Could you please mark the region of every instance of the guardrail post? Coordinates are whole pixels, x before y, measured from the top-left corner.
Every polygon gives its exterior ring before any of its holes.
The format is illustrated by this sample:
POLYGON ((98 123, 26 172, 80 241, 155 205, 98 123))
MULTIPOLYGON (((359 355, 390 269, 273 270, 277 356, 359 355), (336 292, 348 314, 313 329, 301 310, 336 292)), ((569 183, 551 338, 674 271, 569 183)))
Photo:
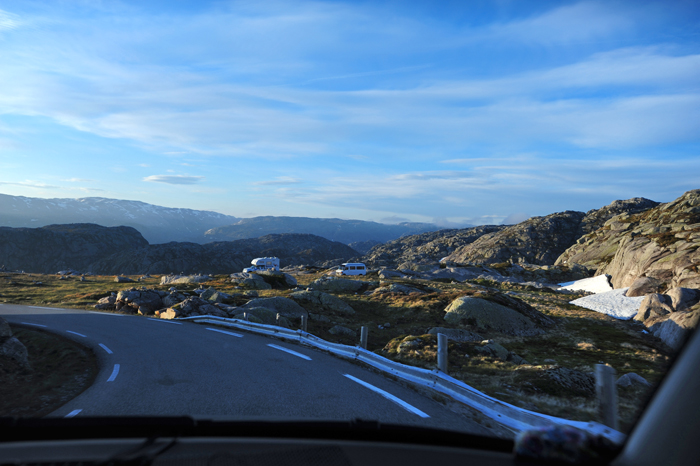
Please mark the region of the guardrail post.
POLYGON ((616 371, 610 366, 603 364, 595 364, 596 391, 598 404, 598 415, 601 423, 618 431, 617 400, 617 394, 615 380, 616 371))
POLYGON ((276 325, 279 326, 280 326, 280 313, 277 313, 276 316, 276 325))
POLYGON ((367 349, 368 334, 368 330, 367 327, 363 326, 361 328, 360 346, 364 349, 367 349))
POLYGON ((303 315, 301 317, 301 329, 305 332, 307 332, 307 316, 303 315))
POLYGON ((438 369, 446 374, 448 373, 448 339, 446 335, 438 333, 437 338, 438 344, 437 355, 438 369))
POLYGON ((243 315, 245 321, 246 321, 250 320, 248 318, 248 313, 246 312, 244 312, 243 315))

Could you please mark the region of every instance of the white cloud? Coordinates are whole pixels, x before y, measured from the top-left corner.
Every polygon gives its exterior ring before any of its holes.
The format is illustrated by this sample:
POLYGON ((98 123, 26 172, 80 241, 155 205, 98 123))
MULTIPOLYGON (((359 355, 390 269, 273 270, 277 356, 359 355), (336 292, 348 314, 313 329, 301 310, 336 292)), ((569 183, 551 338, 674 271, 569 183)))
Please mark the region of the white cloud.
POLYGON ((265 181, 253 182, 252 185, 259 185, 263 186, 270 185, 283 185, 298 184, 303 181, 300 179, 288 176, 280 176, 273 180, 265 181))
POLYGON ((151 182, 156 182, 177 185, 190 185, 195 184, 203 180, 205 178, 202 176, 196 176, 174 175, 152 175, 144 178, 142 181, 151 182))

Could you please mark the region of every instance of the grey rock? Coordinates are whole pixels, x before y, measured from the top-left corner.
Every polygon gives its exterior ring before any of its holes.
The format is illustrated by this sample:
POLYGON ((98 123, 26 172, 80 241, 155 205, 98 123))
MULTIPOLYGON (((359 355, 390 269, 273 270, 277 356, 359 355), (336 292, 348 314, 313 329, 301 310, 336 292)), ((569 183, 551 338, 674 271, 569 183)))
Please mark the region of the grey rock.
POLYGON ((293 300, 282 297, 273 297, 269 298, 259 298, 251 300, 243 306, 239 307, 239 310, 245 311, 246 309, 250 309, 260 307, 269 309, 281 314, 282 316, 290 318, 299 318, 302 316, 308 316, 308 312, 293 300))
POLYGON ((679 287, 673 287, 665 293, 671 300, 671 305, 675 311, 685 311, 700 301, 700 292, 697 290, 679 287))
POLYGON ((297 286, 297 280, 292 275, 279 271, 263 271, 257 273, 262 277, 270 277, 281 278, 285 281, 286 286, 292 288, 297 286))
POLYGON ((180 293, 175 290, 163 298, 162 297, 163 307, 171 307, 185 300, 186 296, 180 293))
POLYGON ((309 302, 320 306, 325 310, 344 315, 354 315, 355 313, 354 309, 343 300, 330 294, 319 291, 298 291, 291 294, 288 296, 298 302, 309 302))
POLYGON ((15 336, 11 336, 1 343, 0 344, 0 356, 4 356, 13 359, 26 369, 30 371, 31 367, 28 358, 28 353, 26 348, 15 336))
POLYGON ((10 327, 7 321, 4 319, 0 317, 0 343, 4 341, 6 339, 11 337, 12 336, 12 332, 10 327))
POLYGON ((644 322, 651 318, 668 314, 674 311, 672 307, 672 303, 671 298, 663 294, 653 293, 646 296, 641 303, 637 314, 634 318, 634 320, 644 322))
POLYGON ((687 311, 674 312, 668 316, 663 316, 644 323, 648 326, 651 334, 659 338, 673 350, 678 351, 685 342, 693 330, 697 328, 700 317, 700 304, 697 304, 687 311))
POLYGON ((429 330, 427 334, 437 335, 438 333, 445 334, 450 341, 461 342, 465 342, 482 341, 483 337, 479 334, 462 329, 449 328, 443 327, 434 327, 429 330))
POLYGON ((314 290, 316 290, 334 293, 351 293, 358 292, 368 286, 368 282, 360 280, 355 280, 333 277, 323 277, 316 280, 308 286, 314 290))
POLYGON ((115 282, 120 283, 127 283, 134 282, 134 280, 124 276, 116 276, 114 280, 115 282))
POLYGON ((165 275, 161 277, 160 285, 177 284, 196 284, 205 282, 210 280, 210 277, 203 275, 165 275))
POLYGON ((629 373, 625 374, 618 379, 616 383, 618 387, 631 387, 635 386, 646 387, 650 387, 651 385, 647 380, 635 373, 629 373))
POLYGON ((662 281, 649 277, 640 277, 634 281, 625 294, 628 297, 637 297, 642 296, 653 293, 657 293, 661 287, 662 281))
POLYGON ((482 354, 506 361, 510 353, 506 348, 499 344, 492 342, 489 343, 479 347, 480 346, 475 347, 476 351, 482 354))
POLYGON ((531 319, 512 309, 497 303, 480 298, 468 297, 461 297, 454 300, 446 309, 445 321, 453 325, 462 324, 467 324, 479 329, 483 329, 487 331, 494 331, 510 335, 523 336, 537 335, 544 332, 531 319))

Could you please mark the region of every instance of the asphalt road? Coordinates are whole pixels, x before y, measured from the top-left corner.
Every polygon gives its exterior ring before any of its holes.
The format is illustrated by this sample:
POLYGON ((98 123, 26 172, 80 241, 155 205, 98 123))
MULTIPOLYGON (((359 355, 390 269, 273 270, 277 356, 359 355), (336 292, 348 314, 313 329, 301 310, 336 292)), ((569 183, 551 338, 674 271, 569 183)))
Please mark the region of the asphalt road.
POLYGON ((93 348, 99 359, 100 371, 93 386, 55 412, 50 416, 188 415, 198 418, 226 419, 345 420, 358 418, 389 423, 419 425, 489 435, 485 428, 453 412, 440 403, 368 369, 308 347, 242 331, 198 324, 78 310, 3 304, 0 308, 0 315, 9 322, 54 332, 93 348))

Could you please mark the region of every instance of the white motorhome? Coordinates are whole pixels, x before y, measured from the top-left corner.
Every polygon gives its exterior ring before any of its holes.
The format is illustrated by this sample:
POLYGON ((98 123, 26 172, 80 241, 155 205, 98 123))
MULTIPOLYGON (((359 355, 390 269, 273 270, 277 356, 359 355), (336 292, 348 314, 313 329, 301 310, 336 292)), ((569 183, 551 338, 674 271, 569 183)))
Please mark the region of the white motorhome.
POLYGON ((366 275, 367 271, 366 267, 364 263, 342 263, 336 270, 336 275, 366 275))
POLYGON ((252 267, 245 268, 243 271, 249 273, 253 272, 273 270, 274 271, 279 271, 280 263, 279 258, 275 257, 265 257, 261 258, 256 258, 251 261, 252 267))

